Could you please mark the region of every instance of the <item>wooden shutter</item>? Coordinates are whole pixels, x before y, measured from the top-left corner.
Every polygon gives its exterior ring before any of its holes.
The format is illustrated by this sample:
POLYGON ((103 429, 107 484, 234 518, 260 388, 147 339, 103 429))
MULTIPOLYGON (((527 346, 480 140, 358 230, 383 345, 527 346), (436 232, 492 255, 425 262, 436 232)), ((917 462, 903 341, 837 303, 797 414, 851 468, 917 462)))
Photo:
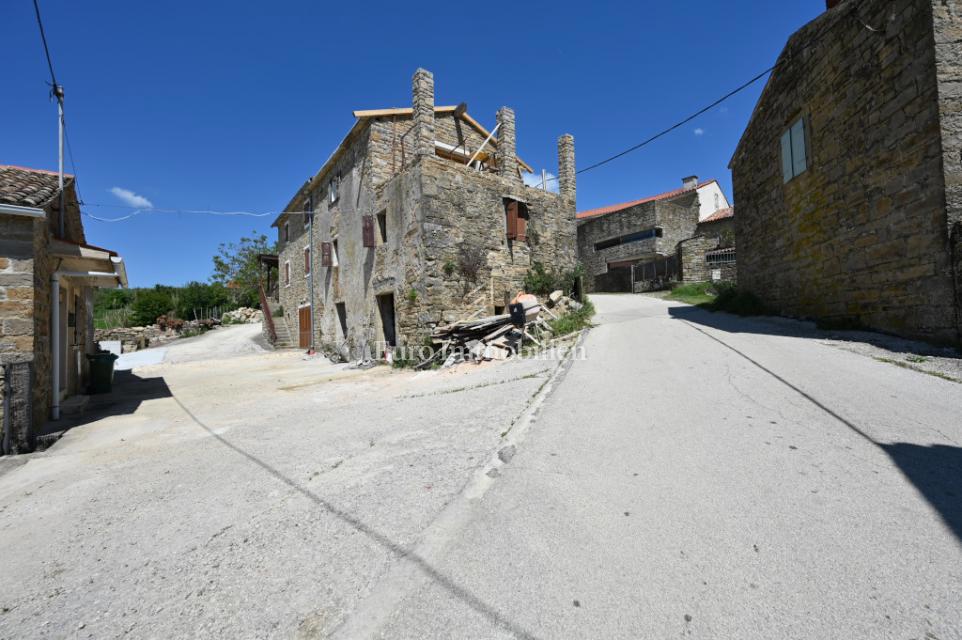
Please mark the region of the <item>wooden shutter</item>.
POLYGON ((376 247, 374 225, 374 218, 370 215, 366 215, 362 217, 362 227, 363 247, 376 247))
POLYGON ((507 240, 513 240, 517 239, 518 231, 518 203, 512 200, 505 203, 506 219, 507 240))
POLYGON ((308 247, 304 249, 304 266, 305 274, 309 274, 311 271, 311 263, 310 248, 308 247))
POLYGON ((321 245, 321 267, 332 267, 332 247, 330 242, 322 242, 321 245))
POLYGON ((523 242, 527 240, 526 228, 528 219, 529 218, 528 209, 526 205, 522 203, 517 203, 518 213, 516 220, 516 239, 523 242))

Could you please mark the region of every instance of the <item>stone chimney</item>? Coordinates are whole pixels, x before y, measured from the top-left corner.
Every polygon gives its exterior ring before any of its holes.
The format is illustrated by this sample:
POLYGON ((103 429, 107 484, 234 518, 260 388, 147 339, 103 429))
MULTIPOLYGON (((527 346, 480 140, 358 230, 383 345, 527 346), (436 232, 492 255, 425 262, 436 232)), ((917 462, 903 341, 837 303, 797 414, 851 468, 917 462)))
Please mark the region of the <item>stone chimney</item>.
POLYGON ((420 67, 414 74, 412 82, 414 141, 416 155, 435 155, 435 122, 434 105, 435 99, 433 74, 420 67))
POLYGON ((574 142, 574 137, 570 134, 565 134, 558 138, 558 170, 559 192, 562 197, 568 200, 575 201, 576 197, 576 176, 574 142))
POLYGON ((690 190, 696 189, 698 185, 698 176, 689 176, 682 179, 683 189, 690 190))
POLYGON ((518 165, 516 150, 516 140, 515 117, 514 111, 508 107, 503 107, 498 110, 497 115, 498 130, 497 134, 498 146, 497 150, 499 170, 500 175, 521 182, 518 165))

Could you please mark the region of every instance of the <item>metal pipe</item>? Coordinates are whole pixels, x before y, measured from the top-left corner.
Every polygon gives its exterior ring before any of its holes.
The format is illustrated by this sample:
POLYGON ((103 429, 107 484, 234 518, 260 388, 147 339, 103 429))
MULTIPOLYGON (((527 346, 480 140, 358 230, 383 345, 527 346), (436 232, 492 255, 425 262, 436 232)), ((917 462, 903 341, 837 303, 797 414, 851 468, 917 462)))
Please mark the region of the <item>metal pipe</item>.
POLYGON ((471 165, 487 144, 493 137, 501 125, 500 121, 492 130, 482 144, 478 149, 467 162, 467 166, 471 165))
POLYGON ((54 91, 58 104, 58 177, 59 199, 59 238, 64 239, 65 224, 64 222, 65 216, 64 205, 65 207, 64 188, 64 125, 63 102, 64 94, 62 86, 55 84, 54 91))
POLYGON ((51 339, 52 385, 51 420, 60 420, 60 366, 61 350, 60 339, 61 335, 60 326, 60 272, 55 272, 52 277, 51 303, 52 302, 51 339))
POLYGON ((10 381, 10 374, 12 369, 12 365, 0 365, 3 375, 2 400, 2 423, 0 423, 0 428, 2 428, 2 438, 0 438, 0 454, 6 455, 10 452, 10 445, 12 422, 10 405, 12 390, 12 385, 10 381))

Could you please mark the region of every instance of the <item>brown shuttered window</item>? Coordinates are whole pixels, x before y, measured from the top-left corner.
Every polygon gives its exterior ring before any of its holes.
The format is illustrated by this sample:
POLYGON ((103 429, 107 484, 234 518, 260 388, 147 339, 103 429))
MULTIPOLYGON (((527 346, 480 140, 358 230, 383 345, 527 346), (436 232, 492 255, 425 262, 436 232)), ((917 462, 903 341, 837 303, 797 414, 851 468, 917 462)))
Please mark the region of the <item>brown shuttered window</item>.
POLYGON ((310 274, 311 270, 311 263, 310 248, 305 246, 304 251, 304 268, 305 274, 310 274))
POLYGON ((332 267, 332 248, 330 242, 321 242, 321 250, 322 254, 321 259, 321 267, 332 267))
POLYGON ((366 215, 362 217, 362 227, 363 247, 375 247, 376 243, 374 225, 374 218, 370 215, 366 215))
POLYGON ((505 204, 506 218, 506 222, 507 240, 513 240, 517 239, 518 231, 518 202, 514 201, 509 201, 505 204))

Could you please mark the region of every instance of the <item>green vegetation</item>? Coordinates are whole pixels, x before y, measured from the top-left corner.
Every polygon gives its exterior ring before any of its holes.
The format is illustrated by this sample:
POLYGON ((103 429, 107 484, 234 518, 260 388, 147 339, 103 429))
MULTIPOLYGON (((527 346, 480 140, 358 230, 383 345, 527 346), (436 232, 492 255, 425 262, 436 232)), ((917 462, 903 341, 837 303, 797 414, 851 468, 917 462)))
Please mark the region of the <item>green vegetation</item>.
POLYGON ((268 241, 268 236, 255 234, 251 237, 241 237, 237 243, 222 243, 213 259, 214 271, 210 283, 192 281, 181 287, 158 285, 151 288, 129 289, 98 289, 94 304, 95 327, 102 329, 153 324, 160 315, 189 321, 214 316, 219 318, 222 313, 243 306, 259 308, 259 284, 261 276, 260 253, 276 253, 276 246, 268 241))
POLYGON ((457 266, 453 260, 449 259, 444 263, 442 268, 446 276, 450 277, 454 272, 457 266))
POLYGON ((230 291, 233 306, 259 307, 259 286, 262 270, 259 260, 259 254, 276 254, 276 244, 269 242, 267 235, 254 233, 251 237, 241 237, 237 243, 220 243, 218 254, 213 257, 214 272, 211 278, 212 283, 219 284, 230 291))
POLYGON ((694 305, 702 305, 710 303, 714 301, 717 295, 713 288, 711 283, 707 282, 683 284, 673 288, 667 298, 694 305))
POLYGON ((541 296, 546 296, 556 290, 562 290, 564 294, 569 296, 573 295, 576 281, 585 274, 584 265, 578 264, 572 270, 566 271, 547 270, 541 262, 535 262, 526 275, 524 281, 525 291, 541 296))
POLYGON ((556 336, 561 336, 569 334, 591 326, 591 319, 596 311, 590 300, 586 298, 580 309, 571 312, 552 320, 547 321, 553 332, 556 336))
POLYGON ((406 295, 407 300, 411 304, 415 303, 418 297, 418 293, 416 289, 412 287, 409 290, 406 295))
POLYGON ((742 316, 765 315, 769 312, 762 302, 752 293, 738 289, 736 285, 724 282, 713 283, 707 282, 680 285, 674 288, 667 298, 698 306, 709 311, 722 311, 742 316))

